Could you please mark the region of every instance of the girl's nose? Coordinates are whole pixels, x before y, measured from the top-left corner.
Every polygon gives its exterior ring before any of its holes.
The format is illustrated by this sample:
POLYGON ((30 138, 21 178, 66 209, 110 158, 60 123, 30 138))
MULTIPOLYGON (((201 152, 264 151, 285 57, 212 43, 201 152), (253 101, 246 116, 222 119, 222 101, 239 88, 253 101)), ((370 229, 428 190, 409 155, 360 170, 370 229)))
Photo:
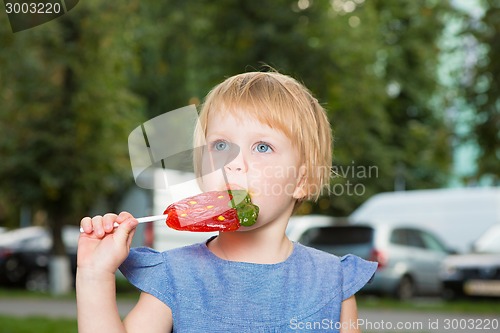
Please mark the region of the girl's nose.
POLYGON ((242 151, 240 151, 238 155, 232 160, 228 163, 225 166, 226 171, 233 172, 247 172, 248 169, 246 160, 244 156, 242 151))

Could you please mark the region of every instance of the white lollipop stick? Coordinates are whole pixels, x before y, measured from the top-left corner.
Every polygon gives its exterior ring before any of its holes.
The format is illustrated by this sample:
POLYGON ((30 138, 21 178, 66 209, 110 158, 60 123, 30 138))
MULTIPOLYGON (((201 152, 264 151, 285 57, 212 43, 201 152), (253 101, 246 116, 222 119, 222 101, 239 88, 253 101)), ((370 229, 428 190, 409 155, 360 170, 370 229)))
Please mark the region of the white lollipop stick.
POLYGON ((137 218, 138 223, 143 223, 156 221, 160 220, 167 219, 168 215, 166 213, 165 215, 161 215, 149 216, 145 217, 137 218))
MULTIPOLYGON (((167 219, 168 215, 157 215, 153 216, 149 216, 145 217, 137 218, 138 223, 144 223, 156 221, 160 220, 167 219)), ((114 225, 115 228, 119 226, 119 224, 115 222, 114 225)), ((81 233, 84 232, 83 228, 81 227, 80 226, 80 231, 81 233)))

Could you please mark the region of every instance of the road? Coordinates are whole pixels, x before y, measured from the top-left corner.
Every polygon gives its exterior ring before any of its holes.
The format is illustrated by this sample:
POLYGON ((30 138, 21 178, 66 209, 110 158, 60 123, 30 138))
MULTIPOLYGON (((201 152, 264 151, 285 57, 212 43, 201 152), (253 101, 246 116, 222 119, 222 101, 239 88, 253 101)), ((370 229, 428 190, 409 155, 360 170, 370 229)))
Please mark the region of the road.
MULTIPOLYGON (((350 325, 358 324, 363 332, 409 332, 413 333, 422 332, 478 332, 491 333, 500 331, 500 315, 451 314, 385 310, 359 309, 359 322, 350 325)), ((4 315, 21 317, 38 316, 53 318, 76 318, 76 300, 69 299, 3 298, 0 301, 0 315, 4 315)), ((326 329, 334 329, 336 324, 326 319, 320 323, 308 322, 294 322, 295 329, 290 332, 310 329, 309 332, 315 332, 314 327, 320 327, 326 329)), ((119 311, 122 316, 126 315, 135 304, 135 300, 119 300, 118 305, 119 311)))
MULTIPOLYGON (((52 318, 66 318, 71 319, 76 318, 77 313, 76 300, 68 299, 27 298, 0 298, 0 315, 5 315, 21 317, 34 316, 40 316, 52 318)), ((125 315, 131 310, 135 303, 136 302, 131 300, 129 301, 120 301, 118 304, 118 308, 121 315, 125 315)))

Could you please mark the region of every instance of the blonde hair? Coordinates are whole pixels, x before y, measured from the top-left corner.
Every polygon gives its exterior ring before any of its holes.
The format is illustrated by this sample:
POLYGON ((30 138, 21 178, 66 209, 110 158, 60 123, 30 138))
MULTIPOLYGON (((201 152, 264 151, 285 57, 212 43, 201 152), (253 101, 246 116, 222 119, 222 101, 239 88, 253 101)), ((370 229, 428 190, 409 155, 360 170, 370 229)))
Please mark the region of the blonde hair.
MULTIPOLYGON (((206 133, 208 120, 212 113, 230 114, 236 117, 252 117, 260 122, 280 131, 287 136, 298 150, 301 165, 305 165, 305 171, 303 187, 305 195, 304 200, 317 200, 325 188, 329 185, 332 160, 332 137, 331 128, 325 111, 307 88, 289 76, 274 72, 249 72, 230 77, 212 89, 206 97, 199 115, 199 126, 195 134, 195 144, 199 145, 203 139, 201 133, 206 133)), ((194 155, 195 171, 199 174, 197 170, 201 156, 194 155)))

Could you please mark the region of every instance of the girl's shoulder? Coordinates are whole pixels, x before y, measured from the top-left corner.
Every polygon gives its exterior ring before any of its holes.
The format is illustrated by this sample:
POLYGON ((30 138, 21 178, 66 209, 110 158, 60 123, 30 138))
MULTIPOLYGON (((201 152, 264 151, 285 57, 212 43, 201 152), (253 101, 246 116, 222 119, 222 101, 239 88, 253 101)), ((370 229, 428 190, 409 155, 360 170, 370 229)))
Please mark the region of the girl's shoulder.
POLYGON ((372 270, 377 267, 377 263, 371 262, 354 255, 350 254, 342 256, 338 256, 334 254, 330 253, 314 248, 303 245, 299 243, 294 243, 295 248, 295 252, 297 252, 296 260, 300 261, 313 262, 320 265, 320 267, 323 267, 323 264, 329 264, 338 269, 347 269, 354 268, 358 266, 367 268, 368 270, 372 270))
POLYGON ((317 248, 310 247, 294 241, 294 252, 298 253, 297 258, 300 260, 306 259, 311 260, 320 261, 340 263, 340 257, 330 253, 316 249, 317 248))
POLYGON ((333 254, 322 251, 296 243, 296 249, 299 254, 297 257, 299 263, 298 267, 301 267, 303 272, 307 270, 312 274, 323 279, 328 282, 333 290, 340 286, 342 299, 347 299, 359 290, 367 283, 371 281, 378 267, 378 263, 366 260, 352 254, 348 254, 340 257, 333 254))
POLYGON ((164 251, 159 251, 155 249, 147 247, 141 247, 131 248, 128 256, 120 268, 120 270, 155 266, 164 264, 171 261, 176 261, 181 263, 185 262, 189 262, 190 258, 195 258, 199 259, 201 253, 205 252, 203 248, 205 244, 203 242, 182 247, 171 249, 164 251))

